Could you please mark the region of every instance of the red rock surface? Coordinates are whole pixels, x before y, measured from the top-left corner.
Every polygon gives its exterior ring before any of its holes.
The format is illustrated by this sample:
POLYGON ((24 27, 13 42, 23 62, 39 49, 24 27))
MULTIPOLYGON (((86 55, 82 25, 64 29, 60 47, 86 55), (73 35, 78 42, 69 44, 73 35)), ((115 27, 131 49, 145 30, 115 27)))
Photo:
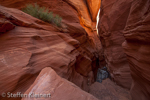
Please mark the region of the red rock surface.
MULTIPOLYGON (((65 79, 64 79, 57 75, 55 71, 49 67, 45 68, 44 68, 36 79, 34 83, 31 86, 24 94, 28 94, 32 93, 37 94, 49 94, 50 92, 51 96, 50 97, 44 98, 40 98, 38 99, 47 100, 99 100, 90 94, 82 90, 74 84, 70 82, 65 79)), ((37 98, 24 98, 21 100, 32 100, 37 98)))
POLYGON ((21 9, 27 4, 31 4, 35 3, 35 2, 41 6, 43 6, 48 7, 51 12, 52 10, 55 14, 59 14, 62 17, 64 18, 62 19, 70 23, 71 22, 76 22, 80 21, 77 19, 80 18, 80 20, 81 24, 82 24, 87 27, 92 28, 92 22, 96 22, 96 18, 98 10, 100 7, 100 0, 54 0, 56 1, 52 0, 45 0, 41 1, 37 0, 11 0, 3 1, 5 0, 0 0, 0 4, 3 6, 14 8, 21 9), (92 20, 93 19, 95 20, 92 21, 92 20), (92 16, 92 18, 91 20, 91 18, 92 16))
POLYGON ((107 60, 109 70, 110 70, 112 78, 116 81, 116 83, 126 87, 130 88, 130 89, 131 95, 133 100, 150 100, 150 67, 149 69, 150 63, 149 64, 150 54, 150 43, 149 39, 150 37, 149 28, 149 24, 150 16, 149 9, 150 1, 148 0, 129 0, 131 1, 123 0, 119 1, 115 0, 104 0, 102 3, 102 8, 100 16, 99 27, 99 32, 100 38, 104 48, 104 53, 107 60), (131 81, 130 72, 131 74, 133 80, 131 81), (132 83, 131 89, 130 84, 127 83, 132 83), (126 54, 127 56, 124 55, 126 54))
MULTIPOLYGON (((96 66, 98 54, 94 53, 99 51, 97 51, 96 46, 93 40, 89 38, 89 32, 90 34, 94 33, 91 28, 93 24, 89 13, 87 4, 83 1, 77 1, 80 5, 74 5, 74 7, 64 0, 41 0, 43 1, 35 0, 8 0, 6 1, 0 0, 0 4, 3 6, 0 6, 0 16, 2 20, 0 25, 4 25, 8 23, 10 26, 6 28, 3 34, 0 34, 0 66, 2 67, 0 70, 0 76, 2 77, 0 80, 1 85, 0 86, 0 94, 5 91, 5 93, 10 92, 15 93, 19 91, 23 93, 28 89, 35 79, 41 70, 46 67, 52 67, 61 77, 65 78, 74 83, 85 91, 89 91, 89 85, 93 83, 96 76, 96 74, 93 74, 99 66, 97 68, 96 66), (41 6, 48 7, 50 11, 61 16, 63 20, 62 21, 62 28, 57 28, 57 27, 44 22, 33 17, 20 11, 27 4, 32 4, 36 2, 41 6), (86 24, 84 28, 79 24, 83 24, 81 18, 82 17, 86 23, 90 21, 90 27, 86 26, 86 24), (83 29, 85 28, 89 29, 90 31, 83 29), (10 8, 4 8, 8 6, 10 8), (18 9, 12 9, 16 7, 18 9)), ((1 100, 7 99, 0 97, 1 100)), ((4 30, 2 27, 0 31, 4 30)))
POLYGON ((85 0, 62 0, 66 2, 74 8, 75 8, 78 13, 79 16, 82 24, 87 27, 91 28, 92 27, 91 24, 92 26, 92 21, 88 10, 87 3, 86 5, 85 0))
POLYGON ((95 49, 96 47, 98 52, 101 51, 101 45, 99 39, 98 40, 95 24, 96 23, 95 20, 93 22, 91 16, 92 16, 90 12, 92 11, 95 17, 92 18, 96 19, 96 13, 98 12, 97 9, 99 9, 100 5, 99 2, 101 1, 97 0, 92 1, 78 0, 41 0, 43 1, 35 0, 11 0, 3 1, 5 0, 0 0, 0 4, 3 6, 20 9, 24 8, 26 4, 32 4, 37 3, 38 5, 48 7, 48 9, 54 13, 55 14, 57 14, 61 16, 63 20, 63 23, 65 23, 64 29, 61 31, 66 32, 70 31, 68 32, 73 34, 69 34, 78 40, 82 43, 86 40, 84 36, 83 36, 80 34, 86 33, 88 34, 90 42, 93 46, 95 49), (93 6, 93 4, 95 5, 92 10, 91 6, 93 6), (81 28, 81 26, 77 23, 79 23, 81 24, 83 28, 81 28), (88 9, 91 9, 89 11, 88 9), (84 30, 85 28, 86 32, 84 30), (78 36, 81 35, 81 37, 78 36), (55 6, 56 5, 58 6, 55 6), (79 28, 76 28, 77 27, 79 28))
POLYGON ((92 16, 92 20, 96 22, 97 13, 98 13, 101 3, 101 0, 87 0, 87 3, 89 7, 91 18, 92 16))
POLYGON ((0 33, 2 33, 6 32, 15 28, 15 26, 10 22, 6 20, 1 18, 0 21, 0 33))
MULTIPOLYGON (((129 100, 130 98, 129 93, 118 87, 109 80, 104 81, 102 84, 96 83, 90 86, 96 77, 96 72, 98 67, 103 67, 107 62, 107 66, 112 78, 117 84, 129 89, 133 100, 150 100, 150 73, 149 67, 150 45, 149 25, 148 23, 150 18, 149 11, 149 0, 129 0, 131 1, 123 0, 102 0, 101 9, 98 28, 99 36, 102 46, 101 45, 96 34, 96 17, 100 4, 100 0, 31 0, 0 0, 0 22, 0 90, 0 94, 3 92, 10 92, 15 93, 19 91, 23 93, 30 87, 30 88, 27 92, 37 85, 40 86, 34 92, 43 91, 42 85, 36 81, 40 80, 49 87, 52 84, 48 84, 46 78, 37 77, 40 71, 43 69, 42 74, 45 72, 57 76, 58 81, 63 81, 63 87, 55 85, 56 90, 59 89, 63 92, 57 91, 54 95, 54 99, 61 99, 56 95, 60 95, 65 99, 75 97, 83 99, 89 99, 93 97, 84 92, 71 83, 65 80, 66 79, 71 81, 84 90, 89 91, 90 88, 90 93, 101 99, 107 100, 111 99, 118 100, 129 100), (58 28, 48 23, 46 23, 20 11, 27 4, 32 4, 36 2, 41 6, 48 7, 49 10, 59 15, 63 18, 62 28, 58 28), (64 78, 62 79, 56 75, 54 71, 47 71, 52 69, 48 68, 44 69, 46 67, 50 67, 54 69, 58 75, 64 78), (75 89, 75 91, 71 92, 71 96, 67 95, 64 96, 63 91, 69 92, 75 89), (84 94, 83 98, 78 95, 83 93, 84 94), (100 61, 100 65, 96 63, 100 61), (35 80, 35 84, 31 85, 35 80), (63 88, 69 86, 71 88, 63 88), (107 95, 105 96, 99 96, 101 95, 107 95)), ((0 100, 4 100, 9 99, 0 97, 0 100)), ((15 100, 20 98, 9 98, 15 100)), ((50 78, 50 75, 45 76, 50 78)))
POLYGON ((100 15, 98 29, 99 34, 102 45, 103 46, 105 59, 107 63, 107 66, 112 78, 117 84, 129 89, 130 89, 132 81, 131 75, 130 74, 130 70, 126 55, 125 54, 122 47, 122 43, 126 40, 125 39, 123 35, 123 30, 129 14, 131 1, 121 0, 120 1, 114 0, 103 0, 102 3, 100 15), (121 9, 123 10, 120 10, 121 9))
MULTIPOLYGON (((84 90, 88 91, 89 85, 94 81, 94 77, 92 69, 93 66, 92 63, 95 58, 94 52, 96 51, 90 41, 86 32, 79 23, 74 22, 74 19, 72 22, 68 23, 64 21, 65 28, 58 28, 35 18, 16 9, 0 6, 0 16, 4 19, 11 23, 15 26, 15 28, 4 33, 0 35, 0 77, 1 77, 0 82, 0 94, 5 91, 5 93, 10 92, 15 93, 19 91, 23 93, 29 88, 41 70, 46 67, 52 67, 61 77, 65 78, 74 83, 78 86, 84 90), (86 59, 82 61, 91 61, 87 63, 80 61, 81 64, 78 63, 79 58, 86 59), (88 68, 88 72, 84 71, 85 72, 79 71, 88 68)), ((7 99, 0 97, 1 100, 7 99)))
POLYGON ((150 16, 149 10, 150 1, 148 0, 144 0, 138 1, 140 0, 134 0, 131 6, 130 14, 129 15, 126 26, 124 30, 124 35, 126 40, 123 44, 124 49, 128 59, 130 65, 131 73, 133 80, 131 91, 132 99, 135 100, 150 100, 150 24, 149 26, 150 16))
POLYGON ((62 0, 68 3, 70 5, 75 9, 76 9, 77 12, 80 20, 80 23, 82 26, 86 31, 89 36, 91 41, 89 42, 93 43, 93 44, 98 51, 99 53, 101 50, 101 46, 98 36, 97 38, 96 23, 96 18, 98 11, 100 7, 100 0, 62 0))
MULTIPOLYGON (((93 18, 96 19, 96 13, 97 13, 100 6, 100 0, 89 1, 89 0, 85 1, 87 0, 41 0, 43 1, 35 0, 11 0, 3 1, 5 0, 0 0, 0 4, 3 6, 20 9, 24 8, 26 4, 32 4, 36 3, 41 6, 48 7, 48 9, 54 13, 55 14, 57 14, 61 16, 63 20, 63 23, 65 23, 64 28, 66 28, 61 31, 66 32, 68 32, 69 29, 69 33, 73 33, 69 35, 73 36, 72 37, 77 39, 81 43, 85 42, 86 41, 85 37, 80 34, 86 33, 88 34, 90 42, 93 46, 93 47, 97 49, 96 52, 97 53, 101 51, 101 45, 99 39, 98 40, 95 24, 96 24, 96 20, 92 20, 93 18), (82 27, 78 24, 80 23, 82 26, 82 27), (94 17, 90 17, 92 16, 93 13, 94 17), (95 5, 94 7, 92 6, 95 5), (79 28, 76 28, 77 27, 79 28), (82 36, 79 36, 80 35, 82 36)), ((86 46, 88 46, 87 44, 86 46)))
POLYGON ((95 83, 91 85, 89 93, 90 93, 92 94, 100 100, 131 100, 131 96, 130 95, 129 90, 126 90, 119 86, 118 86, 113 82, 109 79, 106 79, 105 81, 104 79, 102 83, 95 82, 95 83))

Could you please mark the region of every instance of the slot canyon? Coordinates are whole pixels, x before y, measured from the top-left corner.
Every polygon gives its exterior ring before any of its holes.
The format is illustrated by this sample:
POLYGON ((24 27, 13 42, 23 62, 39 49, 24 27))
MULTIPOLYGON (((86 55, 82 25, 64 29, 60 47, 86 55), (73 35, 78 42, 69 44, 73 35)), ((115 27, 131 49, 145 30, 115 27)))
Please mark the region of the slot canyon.
MULTIPOLYGON (((148 24, 150 20, 150 0, 0 0, 0 100, 150 100, 150 24, 148 24), (53 19, 51 23, 43 20, 24 12, 23 9, 27 7, 32 7, 31 4, 37 8, 36 5, 43 8, 36 11, 35 15, 41 11, 44 11, 40 16, 45 16, 53 13, 52 17, 57 18, 55 22, 53 19), (58 15, 61 19, 61 25, 58 27, 58 15)), ((33 14, 33 9, 27 11, 33 14)))

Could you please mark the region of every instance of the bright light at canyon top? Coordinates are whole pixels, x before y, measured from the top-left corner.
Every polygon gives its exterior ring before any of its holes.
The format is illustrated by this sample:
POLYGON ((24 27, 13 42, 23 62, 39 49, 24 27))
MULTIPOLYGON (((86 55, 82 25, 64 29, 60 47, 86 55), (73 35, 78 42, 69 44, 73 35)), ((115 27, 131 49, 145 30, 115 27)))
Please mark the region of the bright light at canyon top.
POLYGON ((100 9, 99 9, 96 20, 97 21, 96 25, 97 35, 99 35, 98 32, 98 27, 99 19, 100 9))

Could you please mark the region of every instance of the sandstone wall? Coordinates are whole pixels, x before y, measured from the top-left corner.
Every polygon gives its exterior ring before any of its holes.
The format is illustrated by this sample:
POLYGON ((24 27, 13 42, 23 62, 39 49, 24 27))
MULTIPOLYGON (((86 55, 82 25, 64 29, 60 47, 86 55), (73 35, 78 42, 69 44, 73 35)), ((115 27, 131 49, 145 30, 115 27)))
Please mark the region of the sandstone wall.
POLYGON ((127 57, 123 50, 122 45, 122 44, 125 40, 125 39, 123 35, 123 31, 125 27, 127 21, 128 15, 130 11, 130 6, 132 2, 131 1, 121 0, 122 1, 114 0, 103 0, 102 2, 100 15, 98 29, 100 40, 102 44, 104 51, 105 61, 106 59, 108 69, 110 73, 112 78, 117 84, 129 89, 130 89, 132 81, 132 78, 131 78, 129 65, 127 59, 127 57))
MULTIPOLYGON (((3 6, 0 6, 0 25, 2 26, 0 29, 0 77, 1 77, 0 82, 0 94, 3 92, 10 92, 15 93, 19 91, 23 93, 29 88, 36 78, 41 70, 46 67, 50 67, 54 69, 58 75, 72 82, 87 92, 89 90, 89 86, 94 82, 94 77, 93 70, 97 69, 95 61, 98 57, 94 53, 98 51, 95 47, 95 43, 90 39, 88 33, 80 24, 81 23, 78 10, 77 10, 65 1, 61 0, 41 0, 43 1, 36 0, 30 1, 32 0, 10 0, 6 1, 0 0, 0 4, 3 6), (50 11, 61 16, 63 20, 62 21, 62 26, 63 27, 59 28, 48 23, 44 22, 29 15, 20 11, 26 4, 33 3, 37 2, 41 6, 48 7, 50 11)), ((7 99, 0 97, 1 100, 7 99)))
MULTIPOLYGON (((49 67, 45 68, 44 68, 36 79, 34 83, 31 86, 25 93, 26 94, 32 93, 39 94, 37 93, 44 94, 49 94, 52 96, 47 96, 47 98, 41 98, 39 99, 50 100, 99 100, 92 95, 82 90, 74 84, 70 82, 65 79, 64 79, 57 75, 55 71, 49 67)), ((24 98, 21 100, 32 100, 37 98, 24 98)))
POLYGON ((108 66, 110 72, 112 77, 116 83, 129 89, 130 89, 131 95, 133 100, 149 100, 150 98, 150 67, 149 69, 150 63, 149 64, 150 58, 150 40, 149 42, 150 35, 149 28, 150 12, 149 14, 150 1, 148 0, 103 0, 101 9, 99 25, 99 31, 100 39, 102 43, 104 50, 105 59, 106 59, 108 66))
POLYGON ((133 100, 150 100, 150 27, 149 23, 150 19, 150 12, 149 14, 150 8, 150 0, 134 0, 131 6, 130 14, 129 14, 126 26, 124 30, 124 34, 126 41, 123 43, 123 47, 127 56, 131 71, 131 76, 132 74, 133 81, 131 89, 131 93, 133 100))

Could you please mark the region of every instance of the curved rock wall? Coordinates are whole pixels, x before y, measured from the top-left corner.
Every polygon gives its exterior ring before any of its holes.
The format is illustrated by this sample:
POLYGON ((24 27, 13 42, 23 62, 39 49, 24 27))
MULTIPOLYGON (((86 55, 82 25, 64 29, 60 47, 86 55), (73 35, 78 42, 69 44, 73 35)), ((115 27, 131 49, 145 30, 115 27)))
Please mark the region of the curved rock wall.
MULTIPOLYGON (((29 88, 36 78, 41 70, 46 67, 50 67, 54 69, 58 75, 74 83, 85 91, 89 91, 89 87, 94 81, 94 77, 93 70, 98 69, 95 65, 95 61, 97 57, 94 53, 98 51, 97 50, 89 37, 88 33, 80 24, 80 20, 79 16, 78 11, 71 6, 65 1, 61 0, 41 0, 43 1, 35 0, 32 1, 28 0, 10 0, 6 1, 0 0, 0 4, 4 6, 0 6, 0 24, 3 28, 0 28, 0 68, 1 66, 0 73, 0 77, 2 77, 0 80, 0 94, 3 92, 10 92, 15 93, 19 91, 23 93, 29 88), (62 24, 62 28, 56 27, 50 24, 37 19, 17 9, 23 8, 26 4, 30 3, 34 3, 36 2, 41 6, 48 7, 50 11, 52 11, 56 14, 60 15, 63 19, 62 24), (5 8, 9 6, 11 8, 5 8)), ((7 99, 0 97, 1 100, 7 99)))
POLYGON ((130 89, 132 80, 130 73, 130 69, 129 66, 127 59, 122 47, 122 43, 126 40, 125 39, 123 35, 123 30, 125 26, 126 20, 127 22, 128 15, 130 11, 130 6, 127 5, 131 5, 131 1, 121 0, 122 1, 114 0, 103 0, 101 5, 101 9, 99 21, 98 30, 100 38, 104 51, 105 61, 106 59, 108 69, 110 73, 113 80, 118 84, 129 89, 130 89), (121 9, 123 10, 120 10, 121 9))
POLYGON ((124 30, 124 35, 126 40, 123 44, 124 49, 127 56, 131 71, 131 76, 132 74, 133 81, 131 89, 132 100, 150 100, 150 27, 149 23, 150 19, 150 0, 134 0, 131 6, 130 14, 129 15, 126 26, 124 30))
POLYGON ((149 64, 150 58, 150 40, 149 42, 150 34, 149 26, 150 14, 150 0, 103 0, 102 3, 101 11, 100 15, 99 26, 98 25, 99 31, 100 39, 102 43, 104 50, 105 59, 107 60, 108 67, 111 73, 112 78, 116 81, 116 83, 121 85, 130 89, 131 95, 133 100, 150 100, 150 67, 149 69, 150 63, 149 64), (131 80, 132 77, 132 82, 131 80))
MULTIPOLYGON (((48 98, 42 98, 45 100, 99 100, 92 95, 82 90, 74 84, 70 82, 65 79, 64 79, 57 75, 55 71, 49 67, 48 67, 46 68, 45 68, 41 71, 39 75, 36 79, 35 81, 31 86, 25 93, 26 94, 32 93, 39 94, 37 93, 44 94, 49 94, 51 95, 46 97, 48 98)), ((37 99, 36 97, 34 98, 24 98, 21 100, 30 100, 37 99)), ((33 94, 30 96, 34 96, 33 94)))

